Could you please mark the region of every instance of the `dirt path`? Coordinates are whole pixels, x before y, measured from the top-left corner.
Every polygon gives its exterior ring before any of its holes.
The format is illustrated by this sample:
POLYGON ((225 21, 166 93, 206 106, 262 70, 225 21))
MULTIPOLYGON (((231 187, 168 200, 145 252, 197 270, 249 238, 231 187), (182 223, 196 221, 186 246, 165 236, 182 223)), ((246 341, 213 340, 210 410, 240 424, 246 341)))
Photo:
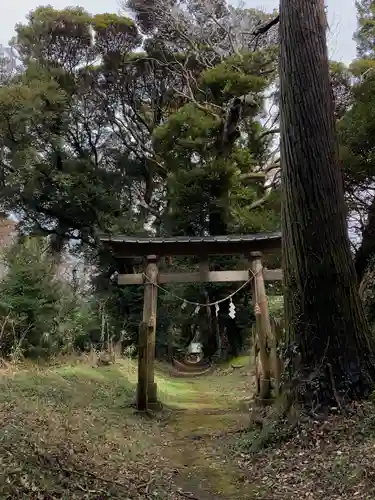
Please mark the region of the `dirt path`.
POLYGON ((161 434, 163 444, 158 451, 165 459, 174 464, 176 471, 175 478, 176 484, 181 486, 184 490, 191 493, 200 500, 229 499, 252 499, 242 473, 228 457, 226 449, 230 442, 230 437, 248 423, 248 413, 239 411, 209 410, 201 410, 197 412, 186 410, 173 415, 161 434))
POLYGON ((244 475, 233 460, 228 459, 228 446, 232 443, 234 435, 248 426, 249 420, 248 402, 251 389, 251 378, 247 369, 235 371, 229 369, 226 373, 194 379, 175 380, 171 379, 171 383, 180 385, 180 391, 176 390, 170 401, 172 408, 166 420, 159 423, 160 441, 156 452, 175 467, 175 482, 199 500, 230 499, 254 499, 244 475), (183 391, 188 386, 189 394, 183 391))
MULTIPOLYGON (((274 437, 272 447, 260 450, 253 458, 246 451, 239 453, 240 430, 249 427, 248 397, 251 393, 251 379, 248 371, 244 371, 218 375, 214 378, 206 377, 192 381, 190 398, 184 391, 174 393, 174 402, 181 410, 173 409, 164 425, 159 424, 160 436, 158 452, 167 462, 175 466, 174 489, 180 487, 194 499, 203 500, 284 500, 288 498, 304 498, 312 500, 372 500, 375 496, 375 464, 373 458, 375 447, 375 406, 372 402, 357 406, 351 416, 334 414, 324 422, 311 422, 301 427, 284 441, 278 433, 274 437), (193 410, 190 403, 193 397, 195 406, 193 410)), ((251 434, 247 433, 243 438, 245 447, 252 443, 251 434)))

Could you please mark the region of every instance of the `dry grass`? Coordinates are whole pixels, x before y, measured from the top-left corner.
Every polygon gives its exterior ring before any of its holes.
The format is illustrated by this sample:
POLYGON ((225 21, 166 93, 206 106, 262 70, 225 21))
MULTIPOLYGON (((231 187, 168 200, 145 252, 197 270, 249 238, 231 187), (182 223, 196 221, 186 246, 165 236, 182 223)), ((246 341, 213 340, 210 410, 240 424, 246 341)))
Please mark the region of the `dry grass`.
MULTIPOLYGON (((193 438, 184 449, 179 448, 180 440, 203 427, 208 432, 225 422, 219 415, 197 417, 196 412, 218 410, 239 403, 237 398, 228 399, 233 391, 228 379, 219 391, 213 376, 204 380, 173 380, 162 370, 157 378, 160 396, 168 409, 153 420, 136 414, 131 405, 134 401, 136 367, 132 361, 121 361, 111 366, 97 368, 93 358, 84 360, 66 359, 51 366, 37 367, 30 364, 3 366, 0 372, 0 420, 1 424, 0 449, 0 498, 70 498, 148 498, 177 499, 184 498, 185 493, 179 491, 188 479, 183 461, 190 455, 192 460, 199 453, 193 438), (177 474, 175 469, 181 466, 183 474, 177 474)), ((237 419, 227 418, 228 424, 237 425, 237 419)))
POLYGON ((251 432, 237 433, 248 427, 249 415, 246 406, 251 390, 248 368, 231 370, 229 365, 213 375, 192 379, 172 379, 164 366, 159 366, 157 381, 160 395, 166 409, 153 419, 137 414, 132 407, 136 377, 136 368, 134 362, 122 360, 111 366, 97 368, 94 359, 78 360, 74 358, 43 367, 28 365, 5 365, 0 370, 0 499, 141 499, 182 500, 186 498, 202 500, 249 500, 258 498, 266 500, 283 500, 296 498, 325 499, 375 499, 375 470, 372 457, 375 450, 375 412, 370 404, 361 407, 362 415, 358 414, 350 419, 337 416, 328 422, 307 427, 282 444, 276 444, 252 457, 247 451, 254 437, 251 432))

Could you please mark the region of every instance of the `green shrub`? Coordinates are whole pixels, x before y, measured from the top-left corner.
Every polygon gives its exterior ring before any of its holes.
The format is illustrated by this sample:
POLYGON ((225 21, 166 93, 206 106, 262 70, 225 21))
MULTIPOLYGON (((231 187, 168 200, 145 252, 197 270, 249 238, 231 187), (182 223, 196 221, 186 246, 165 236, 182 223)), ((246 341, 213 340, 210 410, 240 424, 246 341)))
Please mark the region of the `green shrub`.
POLYGON ((43 240, 34 238, 27 238, 22 243, 18 243, 5 252, 3 259, 7 269, 5 275, 0 283, 0 356, 5 357, 47 357, 72 350, 76 345, 76 339, 85 332, 92 320, 90 306, 80 297, 76 295, 70 285, 57 277, 56 272, 56 266, 49 254, 46 244, 43 240))
POLYGON ((284 305, 283 296, 281 295, 269 295, 268 297, 269 311, 270 316, 276 318, 282 318, 283 316, 283 309, 284 305))

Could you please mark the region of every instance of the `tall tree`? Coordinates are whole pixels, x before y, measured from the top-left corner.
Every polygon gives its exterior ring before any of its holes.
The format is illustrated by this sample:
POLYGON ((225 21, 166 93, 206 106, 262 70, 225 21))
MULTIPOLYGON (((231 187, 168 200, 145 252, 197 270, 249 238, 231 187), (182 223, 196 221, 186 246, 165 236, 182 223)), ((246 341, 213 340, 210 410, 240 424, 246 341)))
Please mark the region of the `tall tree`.
MULTIPOLYGON (((270 17, 254 9, 232 9, 226 2, 183 0, 177 2, 133 0, 127 3, 133 10, 141 31, 148 34, 145 56, 157 61, 176 78, 174 86, 176 109, 160 123, 153 133, 153 145, 158 158, 168 173, 166 185, 166 207, 160 229, 167 234, 212 235, 272 228, 280 222, 277 198, 264 193, 265 171, 270 165, 270 146, 274 132, 262 127, 260 117, 264 110, 264 93, 276 76, 276 38, 273 32, 255 38, 253 32, 255 27, 270 17)), ((246 329, 238 326, 239 321, 230 321, 224 308, 217 322, 214 309, 203 309, 199 318, 187 314, 182 325, 185 332, 197 326, 211 355, 216 350, 216 332, 223 334, 225 330, 234 342, 246 329)), ((213 302, 228 295, 228 286, 211 285, 202 290, 191 287, 184 292, 193 300, 213 302)), ((214 266, 236 264, 236 262, 221 262, 217 259, 214 266)))
POLYGON ((1 176, 0 188, 2 205, 5 209, 15 212, 23 223, 45 234, 54 234, 56 250, 60 249, 64 238, 74 236, 89 239, 98 228, 102 230, 110 226, 116 216, 126 213, 131 221, 132 194, 129 190, 128 173, 116 150, 116 142, 95 91, 101 82, 99 67, 95 67, 95 61, 120 44, 125 55, 139 44, 139 37, 133 23, 129 19, 116 16, 102 19, 93 18, 80 7, 57 11, 49 7, 40 7, 29 14, 27 24, 16 25, 16 38, 11 42, 23 65, 23 72, 16 76, 0 89, 0 118, 1 176), (92 29, 97 33, 93 44, 92 29))
POLYGON ((354 36, 357 43, 357 52, 359 57, 364 59, 373 57, 374 51, 374 37, 375 27, 374 23, 375 11, 375 4, 374 0, 356 0, 356 5, 358 13, 359 28, 354 36))
POLYGON ((335 126, 333 95, 330 81, 326 37, 327 24, 323 0, 280 0, 280 45, 281 130, 282 186, 283 194, 282 217, 287 355, 292 376, 297 382, 293 396, 310 408, 317 408, 339 403, 338 399, 363 397, 373 388, 372 377, 375 373, 375 344, 370 335, 357 289, 355 270, 349 244, 342 176, 339 168, 335 126))
MULTIPOLYGON (((43 234, 52 234, 56 253, 60 250, 66 240, 75 237, 92 243, 96 230, 131 233, 152 230, 165 234, 215 234, 272 229, 279 224, 279 192, 264 189, 265 176, 272 162, 271 147, 277 128, 263 125, 265 93, 276 77, 277 33, 272 31, 254 36, 253 31, 270 17, 255 9, 230 9, 225 2, 184 0, 173 4, 167 0, 143 1, 128 2, 133 10, 131 18, 112 14, 91 15, 79 7, 60 10, 41 6, 30 13, 25 24, 18 25, 12 44, 19 56, 24 71, 7 79, 0 89, 0 199, 5 210, 16 212, 27 230, 36 228, 43 234)), ((103 257, 98 287, 107 295, 110 276, 116 271, 116 263, 103 257)), ((128 294, 117 290, 116 304, 122 303, 122 311, 135 311, 128 294)), ((129 262, 122 271, 132 272, 134 266, 129 262)), ((228 294, 217 286, 212 292, 228 294)))
POLYGON ((363 0, 356 3, 358 11, 358 28, 355 34, 358 58, 350 65, 351 85, 351 92, 350 105, 346 110, 338 124, 340 144, 340 155, 344 170, 345 178, 345 187, 353 221, 352 225, 358 236, 359 245, 356 250, 355 263, 358 279, 362 281, 375 250, 375 200, 374 183, 375 179, 374 132, 375 100, 375 54, 374 50, 375 22, 375 0, 363 0))

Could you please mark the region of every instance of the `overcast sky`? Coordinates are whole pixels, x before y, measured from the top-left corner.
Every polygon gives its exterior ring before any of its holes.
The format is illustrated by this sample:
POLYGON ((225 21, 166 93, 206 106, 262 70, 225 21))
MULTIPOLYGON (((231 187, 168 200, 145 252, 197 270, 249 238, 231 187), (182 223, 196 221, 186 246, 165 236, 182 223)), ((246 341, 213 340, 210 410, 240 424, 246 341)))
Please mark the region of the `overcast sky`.
MULTIPOLYGON (((18 22, 24 20, 24 17, 29 11, 42 4, 51 4, 56 8, 62 8, 68 5, 74 5, 79 4, 91 13, 110 12, 117 12, 119 8, 119 0, 46 0, 44 3, 43 0, 1 0, 0 44, 6 45, 13 34, 14 25, 18 22)), ((348 63, 355 57, 355 45, 352 39, 353 33, 356 28, 356 19, 355 0, 327 0, 330 27, 329 40, 330 55, 332 59, 348 63)), ((267 11, 271 11, 278 7, 279 0, 245 0, 245 3, 249 6, 261 8, 267 11)))

